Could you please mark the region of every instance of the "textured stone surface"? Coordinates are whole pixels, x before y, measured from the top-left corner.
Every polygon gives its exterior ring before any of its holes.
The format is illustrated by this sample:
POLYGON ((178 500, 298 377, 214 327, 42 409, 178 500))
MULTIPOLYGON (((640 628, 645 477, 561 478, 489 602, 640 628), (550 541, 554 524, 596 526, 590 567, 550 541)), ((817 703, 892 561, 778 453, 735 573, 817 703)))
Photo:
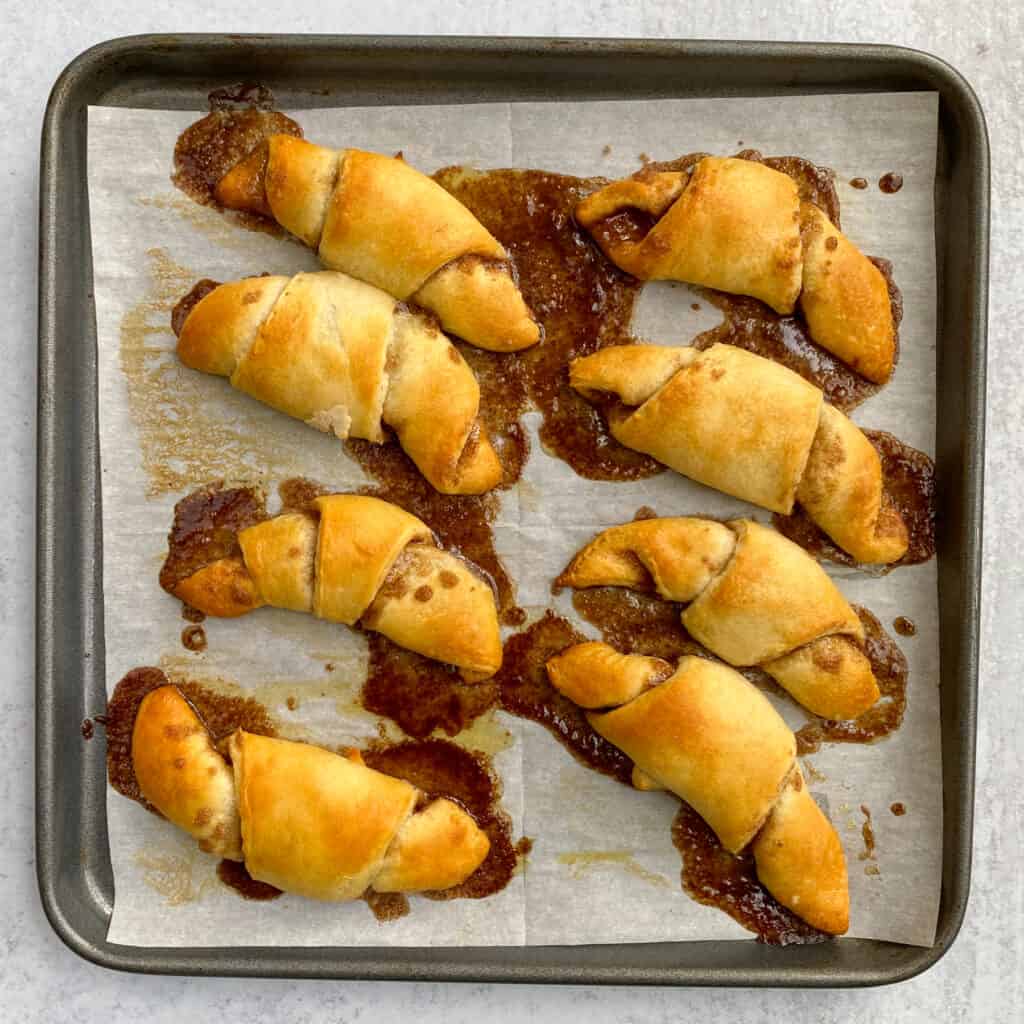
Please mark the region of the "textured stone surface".
POLYGON ((951 0, 825 4, 795 0, 688 5, 672 0, 481 3, 384 0, 366 3, 296 1, 289 3, 181 0, 152 14, 148 5, 124 0, 95 0, 94 4, 6 4, 0 41, 5 101, 0 111, 6 220, 0 255, 8 327, 0 336, 3 372, 0 378, 0 473, 8 498, 0 525, 0 698, 5 722, 4 769, 0 774, 0 878, 0 1017, 18 1022, 243 1019, 305 1021, 394 1020, 559 1020, 579 1014, 596 1021, 673 1021, 684 1017, 753 1022, 768 1018, 831 1022, 852 1020, 1012 1022, 1024 1018, 1021 839, 1024 811, 1020 787, 1024 766, 1017 730, 1024 724, 1024 691, 1015 675, 1024 650, 1024 560, 1019 392, 1024 374, 1024 351, 1012 327, 1024 313, 1022 126, 1018 111, 1024 82, 1022 9, 1011 3, 954 4, 951 0), (50 931, 37 900, 33 858, 33 584, 35 442, 35 310, 39 131, 49 86, 65 63, 90 44, 124 33, 179 30, 645 36, 889 42, 930 50, 958 67, 974 85, 986 110, 993 151, 993 229, 985 564, 975 872, 971 904, 962 934, 949 955, 927 974, 894 989, 829 993, 591 990, 520 987, 310 983, 137 977, 106 972, 74 957, 50 931))

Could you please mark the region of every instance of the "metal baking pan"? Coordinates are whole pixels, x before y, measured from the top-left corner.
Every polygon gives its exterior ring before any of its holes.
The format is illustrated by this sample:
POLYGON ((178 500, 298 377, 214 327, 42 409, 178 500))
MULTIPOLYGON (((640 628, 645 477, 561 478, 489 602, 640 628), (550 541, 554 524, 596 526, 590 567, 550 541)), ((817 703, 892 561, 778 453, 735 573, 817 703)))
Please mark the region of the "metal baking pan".
POLYGON ((42 130, 38 413, 37 860, 42 904, 57 934, 81 956, 108 967, 145 972, 299 977, 748 986, 867 986, 904 980, 934 964, 952 944, 964 917, 970 878, 977 690, 989 214, 989 156, 984 116, 970 87, 952 67, 929 55, 896 47, 684 41, 165 35, 118 39, 90 49, 72 62, 54 84, 42 130), (86 111, 88 104, 202 110, 210 88, 246 79, 269 84, 283 107, 560 99, 594 99, 935 90, 941 95, 936 210, 939 283, 937 476, 942 722, 945 828, 942 895, 936 944, 929 950, 860 939, 783 949, 742 941, 519 948, 136 948, 109 944, 105 939, 114 896, 105 817, 105 751, 102 737, 83 743, 80 722, 105 706, 95 324, 86 175, 86 111))

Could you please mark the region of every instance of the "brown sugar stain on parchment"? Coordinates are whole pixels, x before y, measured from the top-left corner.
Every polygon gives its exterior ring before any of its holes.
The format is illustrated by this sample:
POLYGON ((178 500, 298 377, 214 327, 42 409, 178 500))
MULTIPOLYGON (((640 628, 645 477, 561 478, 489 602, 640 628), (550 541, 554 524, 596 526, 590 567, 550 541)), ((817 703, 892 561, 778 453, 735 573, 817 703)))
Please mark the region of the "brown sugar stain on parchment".
MULTIPOLYGON (((227 212, 200 205, 184 195, 176 193, 137 197, 137 202, 142 206, 162 211, 169 211, 186 222, 219 247, 225 248, 251 259, 253 252, 252 225, 240 225, 238 220, 227 212), (240 230, 240 227, 248 227, 247 231, 240 230)), ((306 252, 306 248, 301 241, 269 224, 265 233, 306 252)), ((198 273, 194 278, 204 276, 198 273)), ((185 287, 190 287, 194 280, 185 287)))
POLYGON ((207 877, 196 879, 194 870, 197 866, 193 858, 155 849, 146 848, 138 852, 135 857, 136 864, 142 873, 142 879, 145 885, 163 897, 165 906, 174 907, 198 901, 213 885, 213 878, 207 877))
POLYGON ((582 851, 560 854, 557 859, 559 863, 566 865, 572 878, 579 879, 593 871, 605 869, 620 870, 659 888, 672 888, 672 884, 664 876, 643 867, 635 858, 632 852, 627 850, 612 850, 610 851, 582 851))

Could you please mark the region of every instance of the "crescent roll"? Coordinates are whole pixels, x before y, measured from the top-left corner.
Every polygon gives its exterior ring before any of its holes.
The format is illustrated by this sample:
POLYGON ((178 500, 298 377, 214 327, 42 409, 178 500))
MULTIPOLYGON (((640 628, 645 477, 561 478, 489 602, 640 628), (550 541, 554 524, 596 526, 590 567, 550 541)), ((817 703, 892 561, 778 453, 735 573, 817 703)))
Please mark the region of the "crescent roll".
MULTIPOLYGON (((816 928, 839 935, 848 929, 849 899, 845 860, 838 834, 807 792, 796 758, 796 738, 772 705, 753 685, 728 666, 697 657, 683 657, 675 670, 665 679, 666 663, 630 655, 619 655, 632 673, 649 672, 648 685, 620 705, 621 692, 613 682, 602 703, 607 710, 586 713, 592 728, 636 762, 638 789, 668 789, 692 806, 709 824, 726 850, 734 854, 751 844, 759 879, 778 901, 816 928)), ((602 644, 587 643, 568 648, 547 663, 552 684, 571 699, 578 686, 589 687, 594 702, 602 700, 597 688, 583 679, 603 672, 608 656, 602 644)))
POLYGON ((205 727, 175 687, 168 685, 151 692, 141 703, 133 732, 132 759, 144 795, 173 822, 200 839, 201 849, 244 862, 252 878, 313 899, 337 901, 357 899, 370 887, 379 892, 414 892, 452 888, 468 878, 489 853, 490 841, 471 816, 451 800, 436 797, 417 810, 425 795, 408 783, 366 767, 357 753, 347 758, 307 744, 276 739, 236 730, 225 743, 229 762, 217 752, 205 727), (210 812, 199 835, 196 815, 183 819, 198 802, 210 812), (162 738, 180 734, 191 743, 172 752, 162 738), (190 776, 201 783, 185 791, 181 779, 190 776), (209 840, 220 825, 222 834, 216 843, 209 840))
POLYGON ((909 537, 902 517, 884 492, 880 457, 863 433, 841 412, 825 403, 821 391, 785 367, 734 346, 717 343, 704 350, 643 345, 613 346, 570 363, 570 384, 584 396, 614 395, 623 402, 608 415, 612 435, 626 446, 650 455, 678 472, 708 486, 779 513, 789 514, 798 501, 813 521, 858 562, 891 563, 905 555, 909 537))
POLYGON ((286 134, 270 135, 266 145, 230 170, 215 187, 215 196, 222 205, 272 216, 279 224, 316 251, 324 265, 381 288, 397 298, 413 302, 436 314, 444 329, 483 349, 514 352, 539 342, 541 330, 524 301, 506 251, 465 206, 434 181, 401 159, 355 149, 332 150, 286 134))
MULTIPOLYGON (((843 720, 857 717, 878 700, 880 692, 869 660, 860 645, 865 638, 862 622, 831 579, 811 556, 783 535, 750 519, 726 523, 686 517, 639 520, 603 531, 575 556, 558 583, 577 589, 602 585, 654 590, 663 599, 688 605, 680 617, 688 632, 707 649, 736 667, 760 666, 805 707, 824 718, 843 720)), ((640 685, 634 674, 648 671, 635 657, 619 664, 623 656, 606 648, 603 658, 613 661, 610 671, 626 689, 621 694, 627 699, 640 685)), ((595 654, 591 663, 593 686, 607 693, 606 672, 599 672, 600 660, 595 654)), ((589 693, 562 691, 582 707, 600 707, 589 693)))
POLYGON ((489 580, 471 563, 436 546, 432 532, 421 520, 395 505, 374 497, 337 493, 315 499, 313 515, 289 511, 242 529, 238 535, 240 554, 222 558, 167 586, 172 594, 201 611, 217 617, 238 617, 264 605, 315 614, 318 618, 380 632, 401 646, 459 668, 464 678, 475 681, 491 676, 501 666, 502 650, 494 593, 489 580))
POLYGON ((167 819, 193 836, 203 851, 231 860, 242 861, 242 851, 239 813, 231 767, 217 749, 201 719, 177 688, 169 685, 150 691, 140 703, 133 729, 131 751, 134 770, 142 796, 167 819))
POLYGON ((607 257, 622 269, 642 280, 678 280, 760 299, 780 314, 792 314, 799 299, 812 338, 874 383, 884 383, 892 374, 896 347, 896 327, 886 281, 879 269, 814 206, 801 200, 794 179, 757 161, 709 156, 700 160, 691 172, 642 170, 630 178, 612 183, 580 201, 574 213, 579 224, 593 234, 607 257), (603 226, 605 221, 630 210, 656 220, 641 238, 603 226))
POLYGON ((248 278, 215 287, 191 308, 180 328, 176 353, 184 364, 193 369, 229 378, 233 386, 264 403, 342 440, 350 436, 383 443, 387 425, 426 479, 442 493, 471 494, 487 492, 502 480, 502 467, 479 419, 479 384, 458 351, 428 318, 407 309, 386 293, 340 273, 326 272, 248 278))

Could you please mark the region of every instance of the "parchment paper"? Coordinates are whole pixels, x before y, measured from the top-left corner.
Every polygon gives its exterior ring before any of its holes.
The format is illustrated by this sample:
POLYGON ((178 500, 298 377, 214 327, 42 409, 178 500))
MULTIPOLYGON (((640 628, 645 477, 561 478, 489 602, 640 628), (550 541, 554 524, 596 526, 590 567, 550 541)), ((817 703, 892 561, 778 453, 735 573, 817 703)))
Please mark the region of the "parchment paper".
MULTIPOLYGON (((363 480, 339 443, 248 399, 221 380, 183 369, 174 358, 169 308, 200 276, 227 280, 262 271, 284 273, 315 267, 313 255, 297 244, 243 230, 183 197, 169 182, 172 145, 196 113, 93 108, 89 112, 89 186, 99 353, 107 690, 130 668, 146 663, 255 695, 269 706, 289 736, 338 745, 377 735, 377 722, 356 704, 365 669, 365 641, 351 630, 269 608, 236 621, 207 620, 208 650, 195 655, 182 648, 180 608, 156 583, 174 502, 196 485, 220 477, 274 485, 287 475, 304 474, 344 490, 363 480)), ((696 904, 680 889, 680 860, 669 836, 677 801, 666 794, 638 794, 582 767, 541 728, 495 712, 460 741, 494 753, 515 831, 535 840, 527 865, 501 894, 483 901, 413 902, 412 914, 388 925, 377 924, 364 904, 323 905, 287 895, 271 903, 246 903, 215 880, 215 862, 176 829, 109 790, 108 824, 116 890, 109 940, 139 945, 456 945, 601 943, 751 937, 723 913, 696 904)), ((768 154, 796 154, 837 169, 844 231, 867 252, 891 258, 905 301, 900 363, 893 381, 854 415, 859 424, 889 431, 931 454, 934 446, 935 285, 932 201, 937 109, 934 93, 793 98, 409 107, 304 111, 297 115, 309 139, 394 153, 428 172, 451 163, 617 176, 635 171, 642 154, 660 160, 698 149, 725 154, 753 146, 768 154), (903 191, 886 196, 873 184, 888 170, 904 175, 903 191), (856 175, 873 183, 865 192, 845 184, 856 175)), ((933 562, 877 578, 837 571, 848 599, 868 606, 888 628, 897 614, 914 619, 918 635, 898 641, 910 664, 909 705, 902 729, 877 745, 828 745, 804 764, 813 792, 827 807, 845 845, 851 881, 852 935, 925 945, 933 940, 942 868, 936 569, 933 562), (871 812, 878 849, 866 860, 862 805, 871 812), (905 817, 889 812, 894 800, 906 804, 905 817)), ((661 514, 769 515, 670 473, 630 485, 588 482, 542 451, 534 436, 532 454, 519 487, 503 495, 496 544, 518 586, 519 602, 537 616, 550 604, 549 583, 585 539, 650 504, 661 514)), ((705 304, 694 314, 685 286, 645 287, 636 315, 636 332, 651 341, 683 344, 718 318, 705 304)), ((789 701, 779 708, 795 728, 805 716, 789 701)), ((568 594, 555 603, 574 618, 568 594)))

